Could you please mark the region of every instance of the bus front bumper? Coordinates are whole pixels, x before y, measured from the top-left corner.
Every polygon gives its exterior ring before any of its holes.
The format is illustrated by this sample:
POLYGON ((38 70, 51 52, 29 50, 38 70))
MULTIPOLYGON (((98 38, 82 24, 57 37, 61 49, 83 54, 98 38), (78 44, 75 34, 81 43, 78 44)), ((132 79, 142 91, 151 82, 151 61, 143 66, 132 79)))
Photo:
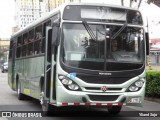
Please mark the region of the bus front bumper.
POLYGON ((92 106, 96 105, 94 106, 124 106, 122 105, 131 106, 138 106, 142 107, 144 103, 144 99, 145 87, 142 87, 139 91, 135 92, 113 92, 115 93, 107 92, 102 92, 98 93, 92 92, 74 91, 70 91, 66 89, 62 86, 57 86, 57 94, 56 98, 57 98, 56 106, 69 106, 73 105, 77 106, 79 105, 92 106))

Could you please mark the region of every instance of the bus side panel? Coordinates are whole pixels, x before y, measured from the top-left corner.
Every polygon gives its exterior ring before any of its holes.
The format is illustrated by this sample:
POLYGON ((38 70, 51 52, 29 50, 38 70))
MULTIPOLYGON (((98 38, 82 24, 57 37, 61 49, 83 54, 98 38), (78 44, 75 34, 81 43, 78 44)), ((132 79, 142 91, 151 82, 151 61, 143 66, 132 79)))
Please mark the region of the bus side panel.
POLYGON ((16 81, 12 78, 13 73, 12 72, 13 67, 12 69, 12 61, 10 59, 8 62, 8 83, 11 89, 16 90, 16 88, 13 82, 11 81, 16 81), (12 79, 13 79, 14 80, 12 80, 12 79))
POLYGON ((34 98, 39 99, 40 91, 40 77, 41 79, 43 72, 44 74, 44 56, 39 56, 31 58, 26 58, 19 60, 18 59, 16 63, 17 71, 18 76, 19 74, 19 79, 21 82, 21 92, 26 95, 30 96, 34 98))

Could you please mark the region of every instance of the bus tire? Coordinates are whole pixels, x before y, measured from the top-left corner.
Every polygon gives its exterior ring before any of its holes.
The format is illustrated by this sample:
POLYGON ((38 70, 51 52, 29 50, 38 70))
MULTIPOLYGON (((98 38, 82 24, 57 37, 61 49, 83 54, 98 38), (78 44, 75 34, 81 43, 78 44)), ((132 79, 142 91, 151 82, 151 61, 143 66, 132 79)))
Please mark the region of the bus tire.
POLYGON ((108 108, 108 113, 112 115, 116 115, 120 113, 122 106, 113 106, 110 108, 108 108))
POLYGON ((44 100, 44 87, 43 85, 40 95, 40 103, 42 107, 42 110, 45 115, 51 115, 52 114, 54 110, 54 106, 49 104, 48 101, 44 100))
POLYGON ((17 91, 18 99, 21 100, 25 100, 26 99, 26 95, 22 94, 21 91, 21 85, 19 80, 17 80, 17 91))

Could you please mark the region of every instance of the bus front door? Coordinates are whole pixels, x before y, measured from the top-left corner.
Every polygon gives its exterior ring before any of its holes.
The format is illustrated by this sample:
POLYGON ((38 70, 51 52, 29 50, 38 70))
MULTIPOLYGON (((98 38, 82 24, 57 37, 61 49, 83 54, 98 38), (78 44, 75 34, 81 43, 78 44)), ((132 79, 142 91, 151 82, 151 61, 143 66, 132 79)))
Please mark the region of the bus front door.
POLYGON ((50 91, 51 87, 50 89, 51 85, 50 86, 51 82, 51 49, 52 35, 52 27, 47 26, 46 29, 46 37, 45 42, 46 40, 45 49, 45 53, 44 66, 45 64, 44 71, 44 99, 48 101, 49 101, 50 95, 50 91))

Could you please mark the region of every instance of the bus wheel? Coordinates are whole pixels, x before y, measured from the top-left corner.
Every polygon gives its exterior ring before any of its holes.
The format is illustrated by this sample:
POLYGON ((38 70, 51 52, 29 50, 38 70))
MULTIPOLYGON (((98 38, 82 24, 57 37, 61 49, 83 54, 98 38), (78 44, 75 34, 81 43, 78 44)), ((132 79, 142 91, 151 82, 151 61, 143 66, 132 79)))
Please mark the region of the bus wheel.
POLYGON ((44 100, 44 90, 42 90, 40 94, 40 103, 42 107, 42 111, 43 111, 45 115, 50 115, 53 111, 53 107, 55 107, 51 105, 47 102, 49 101, 44 100))
POLYGON ((25 100, 26 98, 26 96, 25 95, 21 93, 21 88, 19 80, 17 82, 17 89, 18 99, 21 100, 25 100))
POLYGON ((110 108, 108 108, 108 112, 111 114, 116 115, 120 113, 122 106, 113 106, 110 108))

